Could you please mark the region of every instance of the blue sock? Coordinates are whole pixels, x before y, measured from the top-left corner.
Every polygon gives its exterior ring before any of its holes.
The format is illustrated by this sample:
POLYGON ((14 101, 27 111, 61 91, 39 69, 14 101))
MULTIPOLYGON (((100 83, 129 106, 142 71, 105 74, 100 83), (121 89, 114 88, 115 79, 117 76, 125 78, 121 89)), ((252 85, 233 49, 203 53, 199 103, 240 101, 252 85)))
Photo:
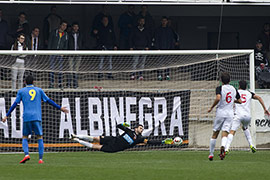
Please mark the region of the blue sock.
POLYGON ((22 147, 25 154, 25 155, 29 155, 28 141, 27 139, 22 139, 22 147))
POLYGON ((43 139, 38 139, 38 145, 39 155, 39 159, 42 159, 43 158, 44 146, 43 139))

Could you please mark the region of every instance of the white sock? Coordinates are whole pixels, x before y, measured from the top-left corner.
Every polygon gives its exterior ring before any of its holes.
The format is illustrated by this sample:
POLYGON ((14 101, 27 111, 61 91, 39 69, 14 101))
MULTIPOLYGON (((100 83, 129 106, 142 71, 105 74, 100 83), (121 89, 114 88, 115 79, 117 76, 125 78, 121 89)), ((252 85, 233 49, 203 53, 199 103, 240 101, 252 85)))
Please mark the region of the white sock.
POLYGON ((249 145, 253 146, 251 135, 249 129, 245 129, 247 130, 244 130, 244 133, 249 144, 249 145))
POLYGON ((82 135, 75 135, 75 137, 79 138, 79 139, 91 142, 93 142, 93 137, 92 136, 82 135))
POLYGON ((227 142, 228 137, 227 139, 227 137, 222 137, 221 142, 221 146, 225 147, 227 142))
POLYGON ((230 147, 231 143, 233 139, 233 135, 231 134, 229 134, 227 138, 227 142, 225 147, 225 151, 228 151, 230 147))
POLYGON ((213 156, 214 156, 214 151, 216 143, 216 139, 212 139, 211 137, 210 142, 210 154, 208 155, 213 156))
POLYGON ((82 140, 80 140, 76 138, 73 140, 76 141, 85 146, 91 148, 93 147, 93 144, 82 140))

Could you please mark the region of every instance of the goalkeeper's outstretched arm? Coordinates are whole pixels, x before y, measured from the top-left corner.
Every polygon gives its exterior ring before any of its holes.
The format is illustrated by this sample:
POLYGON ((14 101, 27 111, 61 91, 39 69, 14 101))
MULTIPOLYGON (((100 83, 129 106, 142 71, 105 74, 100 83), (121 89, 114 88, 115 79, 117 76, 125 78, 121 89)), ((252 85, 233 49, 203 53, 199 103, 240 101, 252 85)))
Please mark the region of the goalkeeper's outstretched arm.
POLYGON ((123 124, 118 124, 116 127, 126 132, 131 131, 128 127, 130 126, 126 123, 121 123, 123 124))
POLYGON ((148 140, 146 137, 144 140, 144 144, 147 145, 145 144, 154 145, 169 144, 173 144, 173 139, 171 138, 165 138, 167 139, 160 141, 162 140, 148 140))

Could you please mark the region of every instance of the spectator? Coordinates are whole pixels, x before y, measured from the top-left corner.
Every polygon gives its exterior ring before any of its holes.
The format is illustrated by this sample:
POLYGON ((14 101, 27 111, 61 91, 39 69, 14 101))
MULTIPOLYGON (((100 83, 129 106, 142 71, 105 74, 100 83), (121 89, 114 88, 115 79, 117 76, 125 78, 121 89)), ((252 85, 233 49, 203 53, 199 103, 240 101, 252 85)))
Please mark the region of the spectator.
POLYGON ((7 48, 7 43, 8 29, 8 25, 7 21, 6 21, 2 18, 3 14, 2 9, 0 9, 0 50, 6 50, 7 48))
POLYGON ((26 13, 22 12, 20 12, 18 18, 18 19, 16 23, 14 28, 15 32, 13 32, 13 36, 17 38, 18 35, 21 34, 25 34, 23 35, 28 36, 30 33, 30 29, 28 21, 26 19, 26 13))
MULTIPOLYGON (((84 38, 83 38, 82 34, 79 30, 79 24, 76 22, 75 21, 72 25, 72 30, 69 34, 68 41, 68 49, 71 50, 81 50, 84 48, 83 43, 84 38)), ((68 80, 67 87, 70 88, 72 79, 73 79, 73 88, 78 88, 78 81, 77 72, 79 72, 79 69, 81 61, 81 56, 71 56, 70 55, 69 60, 70 71, 76 71, 76 72, 69 75, 68 80)))
POLYGON ((174 49, 174 44, 175 40, 174 38, 174 34, 173 30, 169 27, 168 26, 168 18, 164 16, 161 20, 161 26, 156 29, 155 34, 155 48, 159 50, 170 50, 174 49))
POLYGON ((139 18, 143 18, 145 19, 145 23, 144 27, 149 30, 151 41, 154 35, 154 31, 155 27, 154 21, 151 15, 148 11, 148 6, 144 5, 141 6, 141 11, 139 12, 137 16, 137 20, 141 19, 139 18))
POLYGON ((47 48, 48 44, 49 36, 51 32, 58 28, 60 23, 61 23, 62 19, 57 13, 57 9, 56 6, 51 6, 50 12, 45 18, 43 24, 43 35, 44 43, 44 47, 47 48))
MULTIPOLYGON (((17 77, 18 75, 18 87, 20 90, 23 86, 23 78, 25 69, 24 66, 24 60, 25 56, 21 55, 16 58, 16 62, 12 65, 12 90, 14 90, 16 89, 17 77)), ((17 39, 13 45, 12 44, 11 50, 23 51, 28 50, 27 46, 25 42, 25 40, 26 38, 24 34, 19 34, 17 38, 17 39)))
MULTIPOLYGON (((65 31, 67 27, 67 22, 65 21, 61 21, 59 28, 51 32, 50 35, 48 43, 48 49, 51 50, 67 50, 68 48, 68 35, 65 31)), ((61 55, 52 55, 50 58, 50 63, 51 69, 52 71, 59 70, 59 76, 58 87, 62 89, 63 88, 62 83, 62 74, 61 72, 63 64, 63 56, 61 55), (59 67, 56 66, 58 65, 59 67)), ((51 72, 50 75, 50 84, 49 88, 53 88, 54 86, 54 72, 51 72)))
POLYGON ((113 20, 111 16, 108 11, 108 6, 106 5, 102 5, 102 11, 95 16, 93 22, 92 26, 93 28, 93 32, 97 30, 99 28, 101 27, 99 26, 103 26, 102 21, 102 20, 105 15, 108 19, 109 23, 108 22, 108 27, 112 28, 112 30, 114 26, 113 24, 113 20))
POLYGON ((266 52, 267 59, 270 59, 270 25, 269 23, 265 23, 263 27, 263 29, 260 34, 259 34, 257 39, 260 40, 261 40, 263 47, 266 52))
MULTIPOLYGON (((8 29, 8 25, 7 21, 6 21, 2 18, 3 14, 2 9, 0 9, 0 50, 4 50, 8 49, 7 46, 8 46, 7 43, 8 29)), ((1 68, 0 72, 1 74, 0 73, 1 80, 2 80, 6 79, 4 78, 4 74, 6 74, 6 70, 1 68)))
MULTIPOLYGON (((94 33, 97 39, 97 49, 104 50, 117 50, 115 33, 114 32, 113 28, 110 26, 109 25, 109 17, 105 16, 103 16, 102 20, 102 24, 94 33)), ((105 56, 101 56, 100 58, 99 69, 101 72, 103 69, 103 68, 105 56)), ((112 70, 112 56, 109 56, 109 70, 112 70)), ((113 78, 111 73, 109 73, 108 76, 109 80, 113 78)), ((101 74, 99 74, 99 79, 100 79, 104 76, 101 74)))
POLYGON ((260 89, 270 88, 270 70, 269 68, 264 65, 266 64, 261 63, 260 66, 256 67, 255 74, 256 72, 256 79, 260 89))
POLYGON ((262 63, 267 66, 268 64, 268 60, 267 62, 265 51, 264 53, 263 46, 261 40, 257 40, 254 52, 255 66, 256 67, 260 66, 261 62, 262 63))
POLYGON ((128 10, 122 14, 121 15, 118 22, 118 25, 120 29, 119 45, 119 49, 125 50, 129 49, 129 37, 132 30, 135 18, 134 7, 133 5, 129 5, 128 8, 128 10))
POLYGON ((30 50, 42 50, 43 48, 42 40, 41 39, 39 35, 40 33, 40 29, 38 27, 34 27, 31 34, 29 39, 28 40, 27 44, 30 50))
MULTIPOLYGON (((92 28, 91 33, 94 38, 95 36, 95 40, 97 41, 96 36, 98 30, 102 25, 103 27, 102 20, 104 16, 108 17, 109 24, 107 25, 113 29, 114 25, 113 24, 113 20, 111 16, 108 11, 108 6, 106 5, 102 5, 102 11, 95 16, 92 24, 92 28)), ((97 42, 94 43, 95 48, 99 48, 97 46, 97 42)))
MULTIPOLYGON (((130 50, 149 50, 149 48, 151 45, 151 41, 150 34, 148 29, 144 27, 145 23, 145 19, 142 17, 141 16, 138 20, 138 25, 135 27, 134 27, 132 32, 130 36, 130 42, 129 40, 130 46, 130 50)), ((146 56, 144 55, 141 56, 137 55, 133 57, 133 69, 136 70, 139 63, 140 58, 141 60, 140 65, 140 69, 143 69, 145 64, 146 56)), ((143 76, 142 72, 139 72, 139 80, 143 80, 143 76)), ((133 73, 131 77, 132 80, 135 80, 135 73, 133 73)))
POLYGON ((172 30, 174 34, 175 47, 174 45, 175 48, 173 49, 180 49, 180 37, 178 33, 176 32, 172 26, 172 19, 170 18, 168 18, 168 28, 169 26, 172 30))
MULTIPOLYGON (((155 48, 158 50, 170 50, 174 49, 175 42, 173 30, 169 27, 168 26, 168 18, 164 16, 161 20, 161 26, 156 29, 154 41, 155 43, 155 48)), ((166 80, 170 80, 169 71, 169 69, 166 69, 164 73, 165 73, 166 80)), ((162 74, 162 70, 158 70, 158 80, 163 80, 162 74)), ((164 61, 164 56, 160 56, 160 61, 164 61)))

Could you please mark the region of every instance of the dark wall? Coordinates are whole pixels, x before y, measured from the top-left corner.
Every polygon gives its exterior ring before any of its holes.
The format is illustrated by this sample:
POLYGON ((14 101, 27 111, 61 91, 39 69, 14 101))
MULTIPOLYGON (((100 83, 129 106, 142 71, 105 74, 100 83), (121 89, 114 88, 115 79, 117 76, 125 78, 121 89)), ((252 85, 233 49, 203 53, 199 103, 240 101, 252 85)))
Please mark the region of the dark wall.
MULTIPOLYGON (((149 6, 149 11, 154 18, 156 28, 160 23, 160 18, 163 16, 170 16, 173 20, 173 27, 180 35, 181 42, 180 49, 210 49, 208 48, 215 49, 215 35, 219 32, 220 22, 222 19, 221 31, 224 33, 220 43, 225 45, 219 47, 228 47, 228 43, 233 43, 231 47, 240 49, 253 48, 257 36, 265 22, 270 22, 269 17, 269 6, 184 6, 149 6), (233 39, 235 34, 238 34, 238 36, 233 39), (222 10, 223 14, 222 18, 220 16, 222 10), (228 35, 231 38, 227 38, 228 35)), ((58 13, 61 16, 70 23, 74 21, 78 21, 81 27, 81 31, 89 38, 87 40, 90 45, 94 41, 90 37, 90 31, 93 18, 101 9, 101 5, 57 5, 58 13)), ((26 12, 28 16, 27 18, 31 27, 37 26, 42 29, 44 17, 49 13, 50 7, 52 5, 8 4, 0 4, 0 8, 3 10, 4 18, 11 24, 15 22, 20 11, 26 12)), ((119 32, 117 22, 120 14, 126 10, 127 6, 121 5, 109 5, 110 14, 113 16, 115 30, 118 35, 119 32)), ((136 6, 135 11, 137 14, 140 10, 140 6, 136 6)))

